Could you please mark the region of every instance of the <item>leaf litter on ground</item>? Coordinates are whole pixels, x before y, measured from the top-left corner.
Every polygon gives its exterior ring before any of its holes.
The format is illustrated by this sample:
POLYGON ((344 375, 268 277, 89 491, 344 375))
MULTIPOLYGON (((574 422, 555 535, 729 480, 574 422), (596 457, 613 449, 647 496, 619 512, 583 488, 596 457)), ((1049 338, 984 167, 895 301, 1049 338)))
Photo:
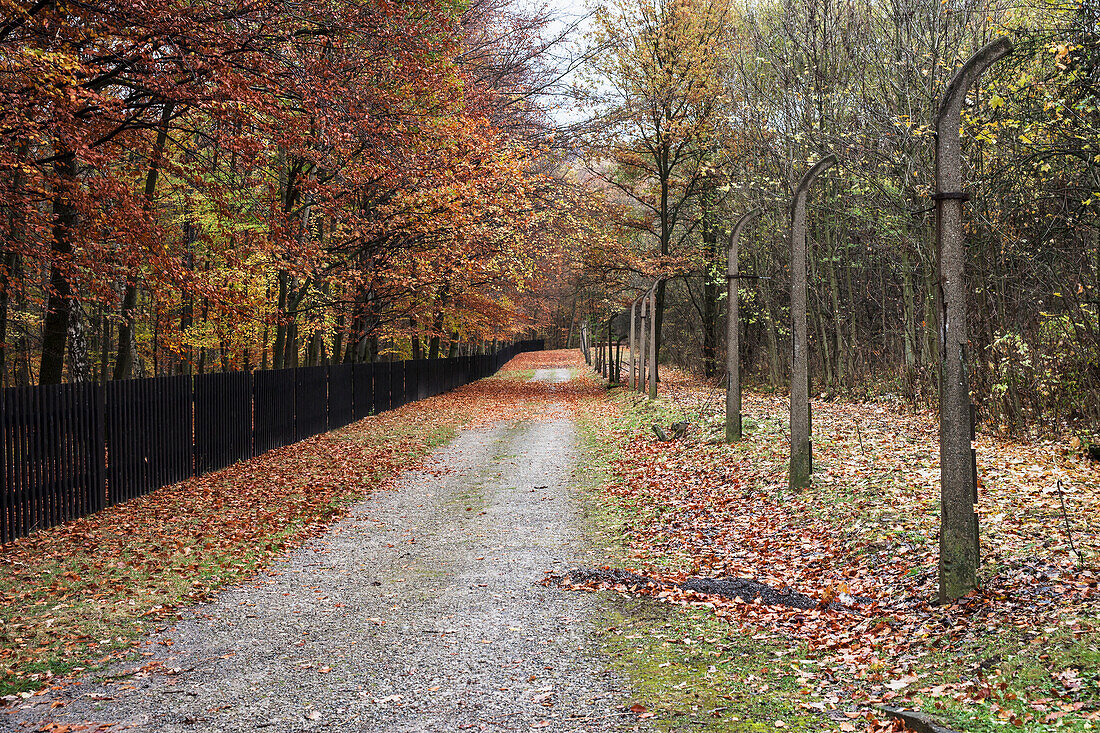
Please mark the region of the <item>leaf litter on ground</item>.
POLYGON ((893 730, 902 725, 868 709, 872 703, 926 709, 969 731, 1007 725, 1034 730, 1091 730, 1100 722, 1096 556, 1100 546, 1100 473, 1084 454, 1058 442, 1020 442, 982 434, 977 442, 983 562, 979 590, 951 605, 935 606, 938 523, 938 434, 935 413, 891 402, 813 401, 815 477, 811 488, 798 494, 787 489, 787 399, 781 394, 745 393, 746 440, 725 446, 722 390, 692 375, 666 368, 662 373, 661 399, 655 404, 623 389, 611 399, 598 431, 616 454, 605 494, 623 508, 628 572, 657 582, 630 585, 589 575, 563 581, 578 588, 648 595, 673 604, 707 608, 732 625, 730 631, 806 645, 818 665, 811 670, 792 662, 791 669, 814 693, 800 704, 841 721, 841 730, 854 730, 850 715, 869 730, 893 730), (707 592, 700 578, 750 581, 816 598, 814 608, 797 608, 707 592), (657 440, 649 426, 655 421, 692 423, 684 439, 657 440))

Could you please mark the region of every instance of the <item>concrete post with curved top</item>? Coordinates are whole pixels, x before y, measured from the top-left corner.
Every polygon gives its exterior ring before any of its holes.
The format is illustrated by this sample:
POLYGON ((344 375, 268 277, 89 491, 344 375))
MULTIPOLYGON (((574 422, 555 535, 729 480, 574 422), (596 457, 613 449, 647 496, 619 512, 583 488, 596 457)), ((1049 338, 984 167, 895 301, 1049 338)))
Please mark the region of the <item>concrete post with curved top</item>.
POLYGON ((649 295, 650 317, 650 337, 648 345, 649 351, 648 357, 649 365, 649 400, 655 400, 657 396, 657 380, 658 376, 656 343, 657 339, 657 288, 663 279, 659 279, 654 282, 649 295))
POLYGON ((729 238, 727 273, 727 293, 728 303, 727 326, 727 347, 726 442, 731 443, 742 439, 741 386, 739 368, 739 240, 742 230, 748 223, 761 215, 762 210, 754 209, 740 217, 734 226, 729 238))
POLYGON ((808 342, 807 329, 807 266, 806 262, 807 244, 806 201, 809 190, 818 176, 837 161, 833 155, 827 155, 807 171, 796 187, 793 196, 791 216, 791 284, 792 356, 790 398, 791 455, 790 460, 789 485, 793 490, 800 490, 808 486, 812 472, 811 420, 809 398, 808 342))
POLYGON ((647 347, 648 329, 647 325, 648 311, 648 289, 640 300, 639 309, 639 368, 638 383, 635 390, 640 394, 644 394, 647 364, 647 347))
POLYGON ((975 587, 979 558, 978 518, 975 511, 977 488, 973 446, 973 427, 967 361, 967 289, 965 277, 966 250, 963 231, 962 208, 967 196, 963 191, 960 128, 961 111, 968 91, 989 67, 1012 51, 1013 45, 1007 37, 1001 37, 979 50, 960 67, 947 84, 936 117, 936 248, 939 285, 937 295, 940 319, 940 385, 941 522, 939 572, 939 601, 948 602, 966 594, 975 587))
POLYGON ((636 337, 636 323, 638 299, 631 302, 630 315, 629 342, 629 350, 630 358, 628 370, 628 385, 631 390, 636 389, 637 346, 636 337))

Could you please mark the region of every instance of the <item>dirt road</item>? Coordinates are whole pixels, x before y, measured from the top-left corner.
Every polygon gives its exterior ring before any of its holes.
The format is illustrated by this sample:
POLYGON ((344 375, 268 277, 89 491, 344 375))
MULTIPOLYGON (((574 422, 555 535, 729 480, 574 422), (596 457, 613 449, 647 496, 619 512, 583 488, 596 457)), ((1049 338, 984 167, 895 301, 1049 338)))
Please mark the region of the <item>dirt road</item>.
MULTIPOLYGON (((616 681, 603 674, 591 653, 589 633, 600 612, 597 597, 539 586, 544 571, 594 562, 581 541, 579 510, 568 491, 577 438, 572 420, 559 416, 465 431, 390 491, 377 493, 356 505, 345 519, 250 583, 225 591, 211 604, 186 609, 178 625, 146 640, 144 658, 115 670, 116 678, 103 682, 88 681, 31 699, 0 719, 15 730, 41 729, 43 725, 115 724, 109 730, 173 731, 314 730, 393 731, 503 730, 614 731, 623 719, 616 681)), ((568 369, 536 371, 534 380, 562 383, 569 379, 568 369)))

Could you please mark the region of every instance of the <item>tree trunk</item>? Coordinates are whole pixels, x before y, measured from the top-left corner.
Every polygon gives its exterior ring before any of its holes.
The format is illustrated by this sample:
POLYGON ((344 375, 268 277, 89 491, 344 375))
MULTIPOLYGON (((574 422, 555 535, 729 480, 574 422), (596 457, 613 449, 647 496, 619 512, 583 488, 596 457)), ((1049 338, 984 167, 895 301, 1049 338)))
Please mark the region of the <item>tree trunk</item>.
POLYGON ((900 263, 902 274, 903 337, 904 361, 907 374, 911 377, 916 366, 916 358, 917 354, 916 343, 915 291, 913 285, 912 267, 907 246, 903 245, 901 249, 901 259, 900 263))
POLYGON ((284 353, 282 361, 284 368, 297 368, 299 364, 298 327, 297 322, 292 320, 286 326, 284 345, 284 353))
POLYGON ((91 367, 88 356, 88 346, 84 314, 82 306, 78 300, 74 298, 71 301, 68 328, 68 381, 74 383, 86 382, 91 380, 91 367))
MULTIPOLYGON (((778 388, 782 380, 782 366, 781 362, 782 356, 780 350, 775 315, 772 300, 772 293, 767 281, 761 281, 758 287, 761 295, 765 320, 765 333, 768 355, 768 371, 769 385, 773 388, 778 388)), ((758 259, 757 264, 757 272, 763 270, 758 259)))
POLYGON ((100 365, 99 382, 106 382, 109 374, 109 346, 113 330, 110 321, 101 308, 100 325, 99 324, 100 365))
POLYGON ((704 376, 709 380, 718 373, 718 310, 719 284, 717 278, 721 272, 718 242, 718 223, 713 191, 709 189, 701 198, 704 208, 702 214, 702 238, 706 271, 703 280, 703 342, 702 351, 704 376))
POLYGON ((273 349, 273 369, 280 369, 284 367, 285 363, 284 359, 287 325, 285 321, 288 292, 288 286, 289 274, 284 270, 280 270, 277 276, 278 282, 278 292, 276 310, 277 319, 276 326, 276 334, 273 349))
POLYGON ((0 386, 5 387, 9 386, 10 382, 7 371, 7 365, 8 315, 12 277, 17 269, 18 255, 13 252, 6 252, 3 256, 3 260, 0 264, 0 386))
POLYGON ((78 220, 78 213, 73 202, 78 184, 76 156, 70 153, 59 159, 54 165, 58 179, 53 204, 54 224, 52 230, 50 277, 50 284, 43 329, 42 348, 39 375, 39 384, 58 384, 62 382, 70 316, 75 295, 63 268, 64 262, 72 252, 72 239, 78 220))
POLYGON ((834 360, 835 365, 832 382, 835 388, 842 389, 845 380, 846 358, 844 328, 840 296, 839 277, 837 269, 836 241, 831 249, 833 254, 827 264, 831 306, 833 316, 834 336, 834 360))
MULTIPOLYGON (((207 353, 207 349, 204 345, 199 348, 197 371, 200 375, 205 373, 207 353)), ((206 326, 208 320, 209 308, 209 303, 207 298, 202 299, 201 316, 203 327, 204 336, 205 336, 206 326)))
MULTIPOLYGON (((194 313, 194 297, 192 293, 186 291, 183 295, 183 301, 180 316, 180 333, 186 335, 193 325, 194 313)), ((184 220, 183 234, 187 249, 184 254, 184 266, 189 269, 193 269, 194 263, 193 247, 197 239, 197 232, 190 220, 184 220)), ((192 374, 194 357, 192 348, 189 344, 181 356, 181 374, 192 374)))
MULTIPOLYGON (((7 370, 9 309, 11 302, 10 288, 18 276, 20 262, 18 252, 18 246, 24 238, 24 214, 18 208, 17 202, 21 194, 23 186, 23 175, 17 168, 12 175, 11 189, 13 193, 13 200, 10 204, 8 219, 8 237, 13 246, 11 250, 4 251, 0 265, 0 386, 7 387, 10 383, 7 370)), ((26 145, 19 145, 16 149, 16 158, 23 159, 26 152, 26 145)))
MULTIPOLYGON (((132 277, 128 277, 122 302, 122 310, 118 338, 118 345, 113 379, 117 380, 130 378, 135 347, 134 328, 134 311, 137 295, 137 286, 132 277)), ((167 125, 174 108, 174 103, 168 101, 163 108, 158 133, 151 152, 149 169, 147 173, 143 193, 143 211, 151 226, 154 218, 153 207, 160 166, 167 139, 167 125)))
POLYGON ((346 360, 344 356, 344 337, 345 315, 341 308, 337 314, 335 321, 335 326, 332 345, 332 363, 336 364, 346 360))
POLYGON ((447 288, 445 284, 438 300, 438 309, 436 315, 433 320, 429 345, 429 350, 428 359, 435 359, 439 357, 441 342, 442 331, 445 315, 444 313, 447 300, 447 288))

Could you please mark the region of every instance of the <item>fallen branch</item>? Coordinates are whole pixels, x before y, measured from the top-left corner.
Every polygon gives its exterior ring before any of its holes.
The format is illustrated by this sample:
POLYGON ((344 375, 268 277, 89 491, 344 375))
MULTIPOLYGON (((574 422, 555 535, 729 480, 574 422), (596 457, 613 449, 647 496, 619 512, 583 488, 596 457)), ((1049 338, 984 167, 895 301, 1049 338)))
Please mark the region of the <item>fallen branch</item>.
POLYGON ((1078 567, 1082 567, 1082 557, 1075 545, 1068 517, 1062 482, 1058 478, 1056 485, 1060 501, 1063 521, 1067 537, 1071 550, 1076 558, 1078 567))

